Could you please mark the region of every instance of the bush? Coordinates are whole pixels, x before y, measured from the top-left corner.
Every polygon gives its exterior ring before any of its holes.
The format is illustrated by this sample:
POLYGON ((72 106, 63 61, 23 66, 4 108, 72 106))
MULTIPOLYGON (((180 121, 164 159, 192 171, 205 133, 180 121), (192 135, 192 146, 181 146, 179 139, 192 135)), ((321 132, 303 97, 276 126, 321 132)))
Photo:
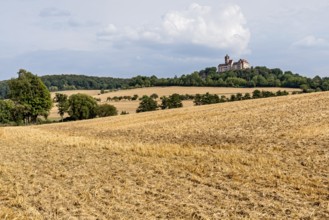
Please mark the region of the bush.
POLYGON ((153 111, 157 110, 158 106, 156 101, 150 97, 149 97, 145 95, 140 99, 141 101, 139 105, 139 106, 136 111, 137 113, 149 111, 153 111))
POLYGON ((159 96, 155 93, 153 93, 150 97, 153 99, 157 99, 159 96))
POLYGON ((262 94, 261 97, 268 98, 268 97, 272 97, 276 96, 276 94, 272 92, 268 91, 262 91, 261 94, 262 94))
POLYGON ((238 101, 243 100, 243 96, 242 93, 237 93, 236 96, 236 100, 240 100, 238 101))
POLYGON ((212 94, 207 93, 202 95, 198 94, 196 95, 194 99, 194 104, 197 105, 201 105, 212 104, 219 103, 221 101, 218 95, 216 94, 212 95, 212 94))
POLYGON ((256 99, 257 98, 262 98, 262 94, 260 90, 254 90, 253 93, 252 98, 256 99))
POLYGON ((132 98, 133 101, 138 99, 138 95, 136 93, 132 98))
POLYGON ((165 109, 169 108, 167 109, 178 108, 183 107, 182 101, 181 99, 181 95, 180 95, 176 93, 168 97, 164 97, 166 96, 161 97, 162 102, 161 106, 160 104, 161 109, 165 109))
POLYGON ((245 100, 251 99, 251 97, 250 93, 245 93, 244 97, 242 98, 245 100))
POLYGON ((95 118, 97 115, 97 108, 98 106, 96 100, 92 97, 88 95, 84 94, 74 94, 69 97, 69 104, 68 113, 73 120, 79 120, 95 118))
POLYGON ((238 100, 236 96, 237 95, 232 94, 230 98, 230 101, 234 101, 238 100))
POLYGON ((114 116, 118 114, 118 112, 115 106, 108 104, 102 104, 97 107, 97 114, 99 117, 103 117, 114 116))

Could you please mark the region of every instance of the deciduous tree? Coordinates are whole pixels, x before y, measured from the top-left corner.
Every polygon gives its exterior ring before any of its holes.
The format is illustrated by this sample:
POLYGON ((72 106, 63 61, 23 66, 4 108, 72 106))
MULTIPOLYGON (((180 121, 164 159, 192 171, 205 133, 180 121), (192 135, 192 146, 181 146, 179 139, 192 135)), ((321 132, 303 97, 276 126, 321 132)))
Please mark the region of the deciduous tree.
POLYGON ((56 106, 58 107, 58 114, 60 114, 61 118, 62 122, 63 121, 63 117, 65 113, 66 112, 67 112, 69 106, 68 97, 66 94, 58 93, 56 93, 55 96, 54 101, 58 103, 57 104, 56 106))
POLYGON ((88 95, 84 94, 74 94, 70 96, 68 101, 69 105, 68 109, 68 113, 73 120, 79 120, 95 118, 97 115, 97 105, 98 107, 96 100, 92 97, 88 95))
POLYGON ((117 108, 115 106, 108 104, 101 104, 103 105, 99 105, 97 109, 97 114, 99 117, 103 117, 114 116, 118 114, 117 108))
POLYGON ((142 97, 139 106, 136 111, 138 113, 140 112, 153 111, 157 110, 158 106, 156 101, 150 97, 149 97, 145 95, 145 96, 142 97))
POLYGON ((51 98, 50 93, 45 85, 38 76, 34 75, 30 72, 23 69, 18 71, 18 79, 13 79, 9 81, 9 95, 10 99, 14 101, 17 104, 24 106, 25 112, 23 119, 28 123, 33 122, 31 123, 36 123, 38 116, 43 115, 49 112, 52 106, 52 102, 51 98))

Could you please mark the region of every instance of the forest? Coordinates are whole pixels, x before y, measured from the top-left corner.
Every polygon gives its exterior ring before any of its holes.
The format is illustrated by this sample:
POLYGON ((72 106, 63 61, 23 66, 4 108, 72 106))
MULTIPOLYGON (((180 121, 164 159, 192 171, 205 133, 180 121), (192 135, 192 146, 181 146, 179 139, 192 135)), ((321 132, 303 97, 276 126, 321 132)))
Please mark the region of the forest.
MULTIPOLYGON (((155 75, 149 76, 143 76, 139 75, 128 79, 107 77, 100 77, 80 75, 49 75, 41 76, 40 78, 50 91, 77 90, 83 89, 86 90, 113 90, 145 87, 160 86, 198 86, 221 87, 274 87, 301 88, 304 92, 321 91, 329 91, 329 77, 322 77, 316 76, 312 78, 307 77, 288 71, 283 72, 280 68, 271 69, 264 67, 252 67, 251 69, 241 70, 234 70, 221 73, 217 73, 216 67, 208 67, 208 68, 178 77, 176 76, 172 78, 159 78, 155 75)), ((8 81, 0 81, 0 100, 8 97, 8 81)))

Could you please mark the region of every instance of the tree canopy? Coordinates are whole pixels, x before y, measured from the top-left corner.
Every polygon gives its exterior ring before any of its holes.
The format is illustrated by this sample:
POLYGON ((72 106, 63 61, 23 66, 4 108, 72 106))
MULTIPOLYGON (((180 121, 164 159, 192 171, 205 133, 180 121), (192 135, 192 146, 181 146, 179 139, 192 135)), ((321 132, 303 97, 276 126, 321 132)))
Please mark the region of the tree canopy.
POLYGON ((68 104, 68 113, 70 116, 72 120, 79 120, 95 118, 97 115, 97 110, 98 106, 96 100, 92 97, 88 95, 78 93, 80 94, 74 94, 69 97, 68 104))
POLYGON ((160 104, 161 109, 168 109, 184 107, 183 106, 181 97, 182 96, 176 93, 175 93, 167 97, 165 96, 161 97, 161 106, 160 104))
POLYGON ((148 96, 144 95, 141 99, 141 101, 139 105, 139 106, 136 111, 137 113, 149 111, 153 111, 157 110, 158 106, 156 101, 152 98, 148 96))
POLYGON ((15 105, 13 101, 9 100, 0 100, 0 123, 3 124, 9 123, 14 120, 13 110, 15 109, 15 105))
POLYGON ((25 122, 30 123, 30 122, 35 123, 39 115, 43 116, 48 114, 52 106, 52 102, 51 98, 50 93, 47 88, 44 84, 39 77, 21 68, 18 73, 18 79, 12 79, 8 82, 9 90, 9 98, 14 101, 16 105, 19 105, 22 110, 22 117, 25 122))
POLYGON ((118 115, 118 112, 116 107, 112 105, 108 104, 101 104, 103 105, 99 105, 97 111, 97 115, 100 117, 105 117, 118 115))
POLYGON ((50 75, 42 76, 41 78, 50 91, 58 91, 69 90, 84 89, 88 90, 91 89, 95 90, 116 89, 122 89, 127 88, 130 81, 129 79, 124 79, 108 77, 85 76, 83 75, 64 74, 60 75, 50 75))

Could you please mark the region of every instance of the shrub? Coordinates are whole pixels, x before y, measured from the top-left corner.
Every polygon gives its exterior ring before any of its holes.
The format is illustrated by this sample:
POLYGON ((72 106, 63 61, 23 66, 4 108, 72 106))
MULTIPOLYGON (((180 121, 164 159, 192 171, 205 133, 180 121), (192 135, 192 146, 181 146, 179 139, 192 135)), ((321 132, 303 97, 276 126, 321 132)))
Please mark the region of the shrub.
POLYGON ((236 100, 243 100, 243 96, 242 93, 237 93, 236 96, 236 100))
POLYGON ((138 95, 136 93, 132 98, 133 101, 138 99, 138 95))
POLYGON ((98 106, 96 100, 92 97, 88 95, 84 94, 74 94, 69 97, 69 104, 68 113, 73 120, 79 120, 95 118, 97 115, 97 108, 98 106))
POLYGON ((238 100, 236 96, 237 95, 232 94, 230 98, 230 101, 234 101, 238 100))
POLYGON ((97 114, 99 117, 103 117, 114 116, 118 114, 118 112, 115 106, 108 104, 102 104, 97 107, 97 114))
POLYGON ((242 98, 246 100, 251 99, 251 97, 250 93, 245 93, 244 97, 242 98))
POLYGON ((145 95, 140 99, 141 101, 139 105, 139 106, 136 111, 137 113, 149 111, 153 111, 157 110, 158 106, 156 101, 152 98, 145 95))
POLYGON ((155 93, 153 93, 150 97, 153 99, 157 99, 159 96, 155 93))
POLYGON ((252 98, 256 99, 257 98, 262 98, 262 94, 260 90, 254 90, 253 93, 252 98))
POLYGON ((201 105, 212 104, 219 103, 220 101, 220 99, 218 95, 216 94, 212 95, 212 94, 207 93, 202 95, 198 94, 196 95, 194 99, 194 104, 197 105, 201 105))
POLYGON ((160 104, 161 109, 165 109, 169 108, 167 109, 178 108, 183 107, 182 101, 181 99, 181 95, 180 95, 176 93, 168 97, 164 97, 166 96, 161 97, 162 102, 161 106, 160 104))
POLYGON ((261 93, 261 97, 267 98, 268 97, 272 97, 276 96, 273 92, 267 91, 262 91, 261 93))

